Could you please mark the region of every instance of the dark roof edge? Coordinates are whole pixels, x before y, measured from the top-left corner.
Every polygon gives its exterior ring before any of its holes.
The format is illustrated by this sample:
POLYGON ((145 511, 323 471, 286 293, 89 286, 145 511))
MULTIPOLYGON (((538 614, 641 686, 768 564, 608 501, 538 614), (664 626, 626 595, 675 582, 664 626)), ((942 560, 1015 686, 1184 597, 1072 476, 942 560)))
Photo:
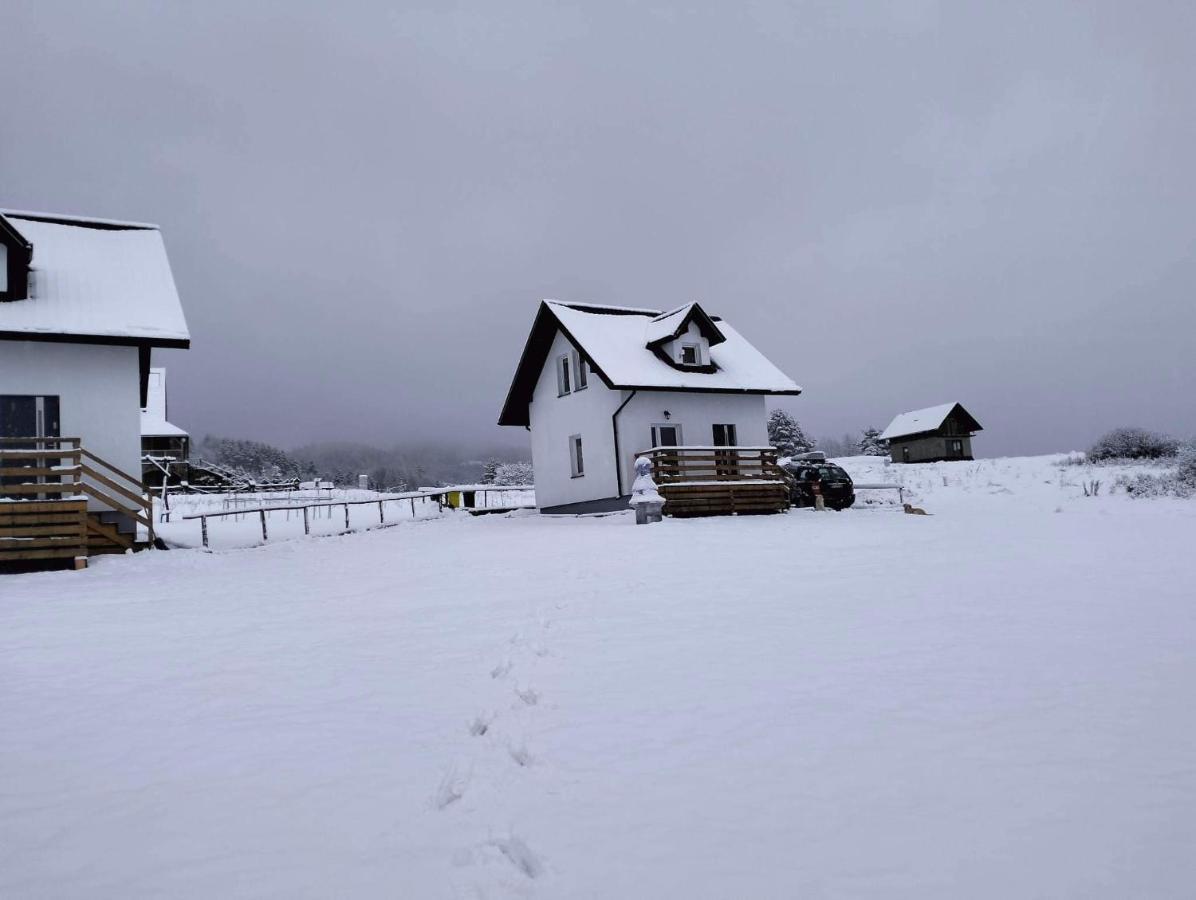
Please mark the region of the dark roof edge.
POLYGON ((36 222, 101 230, 126 231, 161 231, 158 225, 146 223, 121 222, 113 220, 95 220, 62 215, 58 215, 28 212, 9 211, 0 213, 7 218, 31 221, 36 222))
POLYGON ((0 340, 9 341, 26 341, 100 345, 150 347, 169 349, 190 349, 190 339, 138 337, 134 336, 114 336, 62 333, 8 331, 0 329, 0 340))
POLYGON ((611 389, 622 390, 636 390, 654 392, 717 393, 755 395, 786 395, 795 396, 803 393, 801 388, 781 390, 762 388, 734 388, 675 386, 611 384, 611 389))

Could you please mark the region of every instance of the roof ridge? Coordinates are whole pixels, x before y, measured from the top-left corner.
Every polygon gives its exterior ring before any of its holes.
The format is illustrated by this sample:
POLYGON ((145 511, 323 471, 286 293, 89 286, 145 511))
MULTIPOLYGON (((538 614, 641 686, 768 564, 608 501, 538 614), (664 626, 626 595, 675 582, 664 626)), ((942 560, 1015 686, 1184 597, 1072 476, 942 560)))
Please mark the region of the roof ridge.
POLYGON ((601 304, 582 301, 565 301, 553 299, 544 299, 544 303, 557 306, 561 306, 578 311, 601 314, 655 316, 659 315, 659 311, 650 309, 601 304))
POLYGON ((653 320, 654 322, 662 320, 674 315, 695 305, 696 305, 697 301, 690 301, 669 311, 657 315, 653 320))

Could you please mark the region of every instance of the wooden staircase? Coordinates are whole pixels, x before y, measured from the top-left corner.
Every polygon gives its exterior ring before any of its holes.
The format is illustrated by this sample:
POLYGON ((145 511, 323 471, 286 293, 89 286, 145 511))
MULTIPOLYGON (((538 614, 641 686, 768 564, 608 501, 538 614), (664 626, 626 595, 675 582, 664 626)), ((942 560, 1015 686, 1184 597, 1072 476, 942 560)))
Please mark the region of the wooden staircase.
POLYGON ((84 448, 78 438, 0 438, 0 569, 71 563, 77 568, 85 568, 87 557, 102 553, 123 553, 152 547, 155 541, 152 502, 139 481, 84 448))

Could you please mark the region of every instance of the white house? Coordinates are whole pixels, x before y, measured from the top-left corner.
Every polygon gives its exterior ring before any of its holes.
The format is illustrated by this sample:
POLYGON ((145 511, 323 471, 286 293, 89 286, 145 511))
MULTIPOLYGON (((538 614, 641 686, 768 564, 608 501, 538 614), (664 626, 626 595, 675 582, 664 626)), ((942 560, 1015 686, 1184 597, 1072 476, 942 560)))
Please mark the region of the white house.
POLYGON ((801 389, 726 322, 709 314, 696 302, 668 312, 546 300, 541 303, 509 390, 498 424, 530 429, 537 505, 546 512, 595 511, 627 507, 636 453, 653 447, 710 446, 759 446, 767 444, 765 396, 772 394, 798 395, 801 389))
POLYGON ((147 407, 153 348, 188 348, 190 339, 160 231, 153 225, 5 210, 0 210, 0 437, 75 437, 87 450, 141 483, 142 409, 147 407))

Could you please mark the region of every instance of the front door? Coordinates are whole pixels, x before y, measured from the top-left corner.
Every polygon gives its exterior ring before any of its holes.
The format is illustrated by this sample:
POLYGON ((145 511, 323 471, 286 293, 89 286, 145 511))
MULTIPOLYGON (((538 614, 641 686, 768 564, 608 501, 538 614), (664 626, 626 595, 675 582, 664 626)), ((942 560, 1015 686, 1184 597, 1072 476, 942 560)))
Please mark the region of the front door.
MULTIPOLYGON (((681 429, 679 425, 671 424, 656 424, 651 426, 651 440, 653 448, 662 447, 681 447, 682 439, 681 429)), ((663 476, 676 476, 681 474, 679 455, 673 453, 654 454, 654 471, 663 476)))
MULTIPOLYGON (((59 408, 59 397, 51 395, 0 395, 0 439, 60 437, 59 408)), ((22 458, 4 458, 0 462, 0 468, 10 469, 25 468, 51 468, 59 465, 60 460, 52 458, 42 459, 34 457, 22 458)), ((25 441, 2 440, 0 444, 0 449, 12 450, 29 449, 56 449, 58 445, 48 448, 35 440, 25 441)), ((0 485, 32 482, 59 481, 58 476, 31 478, 19 475, 0 476, 0 485)), ((10 495, 19 499, 32 499, 31 495, 10 495)))

